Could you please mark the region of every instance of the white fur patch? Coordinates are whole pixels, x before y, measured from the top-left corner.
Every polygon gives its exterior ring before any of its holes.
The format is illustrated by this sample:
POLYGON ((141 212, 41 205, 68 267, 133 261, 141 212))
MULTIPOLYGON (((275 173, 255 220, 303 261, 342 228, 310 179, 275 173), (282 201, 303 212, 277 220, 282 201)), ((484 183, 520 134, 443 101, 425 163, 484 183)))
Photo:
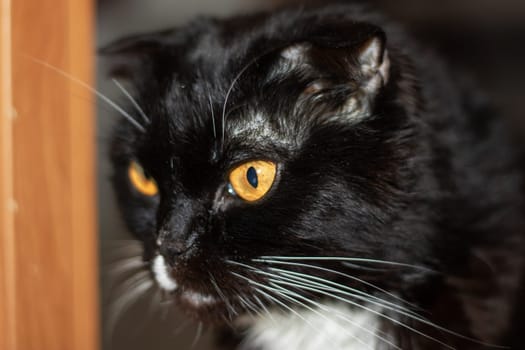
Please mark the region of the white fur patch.
POLYGON ((283 138, 272 126, 269 121, 269 118, 260 112, 254 112, 245 116, 244 120, 237 120, 235 123, 231 123, 228 127, 230 131, 229 134, 234 138, 242 138, 246 137, 253 141, 260 142, 264 142, 269 140, 274 143, 284 146, 290 146, 294 144, 286 138, 283 138))
POLYGON ((152 270, 154 274, 155 279, 160 287, 165 290, 170 292, 176 290, 178 286, 176 282, 168 273, 168 268, 162 255, 158 255, 153 259, 152 270))
POLYGON ((276 136, 275 132, 272 128, 267 118, 258 112, 246 117, 243 121, 238 121, 236 125, 232 127, 232 135, 236 137, 251 134, 259 138, 271 138, 276 136))
POLYGON ((379 317, 371 312, 360 310, 351 310, 344 304, 333 304, 310 310, 296 310, 297 314, 291 312, 283 313, 274 312, 271 317, 262 315, 248 330, 247 345, 266 350, 284 349, 289 350, 376 350, 378 342, 383 342, 379 337, 379 317))
POLYGON ((185 291, 181 294, 181 298, 185 299, 185 300, 193 305, 193 306, 198 307, 206 305, 210 305, 216 303, 217 301, 213 296, 201 294, 201 293, 190 291, 185 291))
POLYGON ((295 63, 301 62, 304 60, 307 53, 309 46, 308 46, 304 44, 296 44, 298 45, 293 45, 289 47, 282 51, 281 56, 285 59, 289 60, 295 63))

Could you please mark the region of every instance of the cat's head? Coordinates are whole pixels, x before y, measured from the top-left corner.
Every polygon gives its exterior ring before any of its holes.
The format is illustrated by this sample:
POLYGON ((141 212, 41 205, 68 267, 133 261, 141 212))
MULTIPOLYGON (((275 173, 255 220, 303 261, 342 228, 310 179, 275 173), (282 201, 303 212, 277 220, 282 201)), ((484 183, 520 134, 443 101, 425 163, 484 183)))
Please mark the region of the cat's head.
POLYGON ((379 26, 353 20, 350 13, 286 11, 274 16, 258 15, 228 20, 200 20, 175 30, 136 36, 114 43, 103 51, 114 60, 112 75, 127 83, 135 101, 126 108, 135 120, 121 119, 112 141, 113 180, 124 217, 130 230, 145 243, 144 259, 151 263, 152 276, 161 288, 173 296, 177 304, 198 318, 213 320, 260 310, 265 305, 291 304, 326 298, 334 282, 370 295, 354 292, 350 299, 362 302, 377 294, 387 301, 394 294, 403 294, 408 280, 424 279, 428 271, 407 265, 428 265, 432 260, 431 235, 420 222, 416 204, 419 185, 423 180, 419 158, 423 149, 417 140, 417 93, 404 62, 379 26))

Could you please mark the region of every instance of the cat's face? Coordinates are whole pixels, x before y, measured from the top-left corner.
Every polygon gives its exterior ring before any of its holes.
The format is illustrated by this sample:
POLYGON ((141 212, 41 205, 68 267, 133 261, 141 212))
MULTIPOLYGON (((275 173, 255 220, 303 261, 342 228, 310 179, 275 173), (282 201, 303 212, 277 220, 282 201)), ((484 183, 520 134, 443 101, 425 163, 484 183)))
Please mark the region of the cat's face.
POLYGON ((334 282, 369 294, 353 293, 350 299, 362 303, 373 295, 389 301, 392 293, 404 294, 406 281, 425 278, 427 272, 409 265, 424 265, 433 259, 429 246, 433 236, 419 224, 418 215, 406 205, 414 200, 420 179, 414 137, 418 130, 410 107, 403 103, 403 90, 412 88, 389 51, 383 31, 369 24, 305 16, 267 19, 259 15, 247 20, 200 21, 174 31, 135 37, 114 44, 105 51, 117 61, 113 73, 128 80, 140 109, 133 109, 138 126, 123 119, 115 131, 112 147, 115 188, 129 229, 144 242, 145 257, 159 286, 172 296, 179 306, 198 318, 215 321, 258 310, 265 306, 326 299, 334 282))

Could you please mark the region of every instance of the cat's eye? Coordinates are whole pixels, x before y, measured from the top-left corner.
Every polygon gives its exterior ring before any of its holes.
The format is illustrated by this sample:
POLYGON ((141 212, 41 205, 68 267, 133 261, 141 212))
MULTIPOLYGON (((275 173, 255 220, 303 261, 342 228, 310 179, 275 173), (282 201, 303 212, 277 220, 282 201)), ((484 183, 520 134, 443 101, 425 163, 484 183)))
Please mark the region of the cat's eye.
POLYGON ((254 160, 242 164, 233 169, 229 174, 230 188, 230 192, 231 192, 246 201, 251 202, 261 199, 271 188, 275 180, 276 172, 276 164, 270 161, 254 160))
POLYGON ((147 175, 145 171, 141 165, 134 161, 132 161, 129 166, 128 171, 128 175, 131 183, 136 190, 140 193, 146 196, 155 196, 158 192, 158 188, 157 184, 154 179, 147 175))

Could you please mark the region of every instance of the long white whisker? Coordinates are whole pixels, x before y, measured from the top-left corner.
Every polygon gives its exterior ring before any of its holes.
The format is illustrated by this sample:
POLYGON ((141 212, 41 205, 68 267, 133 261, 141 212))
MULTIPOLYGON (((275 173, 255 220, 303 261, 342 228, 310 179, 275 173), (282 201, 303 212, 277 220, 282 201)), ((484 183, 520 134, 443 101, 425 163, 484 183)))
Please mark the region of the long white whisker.
MULTIPOLYGON (((480 344, 486 346, 501 348, 505 348, 504 346, 500 346, 492 344, 485 343, 458 333, 438 325, 424 318, 417 314, 410 312, 403 311, 392 307, 387 306, 380 302, 375 302, 371 300, 367 300, 367 302, 381 306, 386 309, 404 316, 408 318, 422 323, 439 330, 463 339, 480 344)), ((326 290, 338 293, 359 299, 363 299, 350 293, 345 293, 336 289, 331 288, 324 285, 306 280, 305 283, 300 283, 301 286, 310 287, 306 284, 309 283, 313 288, 317 287, 326 290)), ((299 282, 292 279, 292 283, 289 285, 294 285, 299 282)), ((303 278, 297 278, 303 280, 303 278)))
MULTIPOLYGON (((392 310, 401 315, 429 326, 462 339, 463 339, 485 346, 497 348, 507 348, 504 346, 486 343, 473 338, 468 337, 433 323, 411 312, 406 312, 399 310, 392 310)), ((418 334, 436 342, 450 349, 454 349, 454 348, 430 336, 384 314, 371 311, 386 319, 418 334)), ((321 290, 314 288, 305 286, 304 289, 319 293, 369 311, 365 306, 329 293, 325 290, 321 290)), ((298 263, 284 262, 265 260, 268 263, 274 263, 287 265, 308 267, 315 268, 342 275, 352 279, 354 277, 352 276, 340 273, 337 271, 323 268, 318 266, 298 263)), ((296 280, 294 283, 290 283, 280 282, 288 285, 298 287, 296 280)), ((394 297, 399 298, 393 294, 387 292, 383 290, 380 290, 394 297)), ((365 281, 360 280, 362 283, 368 283, 365 281)), ((410 304, 402 299, 403 302, 410 304)), ((256 261, 259 259, 255 259, 252 261, 256 261)), ((272 281, 278 283, 280 281, 272 281)), ((342 291, 336 291, 340 293, 342 291)), ((374 286, 372 287, 379 288, 374 286)))
POLYGON ((119 83, 117 79, 113 78, 112 80, 125 96, 128 98, 135 108, 139 113, 143 119, 147 124, 151 123, 151 120, 147 116, 143 110, 138 103, 124 87, 124 86, 119 83))
POLYGON ((403 307, 360 291, 334 282, 314 276, 310 276, 280 269, 276 269, 270 268, 270 270, 278 272, 280 277, 288 276, 287 280, 294 282, 300 283, 304 285, 317 287, 361 300, 384 308, 396 312, 400 312, 400 310, 414 316, 420 316, 413 313, 409 310, 403 307), (350 290, 353 292, 347 292, 337 288, 339 288, 350 290), (338 287, 336 288, 330 287, 328 284, 338 287), (322 283, 312 281, 312 279, 322 282, 322 283), (308 277, 306 278, 297 275, 303 275, 308 277), (361 295, 355 294, 355 292, 360 292, 361 295))
POLYGON ((227 91, 224 101, 222 111, 222 143, 221 148, 224 144, 225 134, 226 111, 228 101, 231 93, 234 87, 237 82, 247 69, 251 67, 255 63, 262 57, 274 50, 275 49, 270 49, 257 56, 248 62, 239 72, 234 78, 227 91))
MULTIPOLYGON (((348 293, 341 290, 329 287, 325 285, 322 287, 348 296, 352 296, 358 299, 368 301, 381 306, 390 306, 393 310, 400 309, 412 314, 412 311, 402 306, 377 297, 363 291, 347 286, 315 276, 305 274, 276 268, 269 267, 269 271, 274 271, 281 275, 283 274, 288 275, 288 277, 308 283, 314 283, 321 287, 321 284, 310 281, 304 278, 316 280, 351 292, 353 293, 348 293)), ((245 264, 232 261, 230 263, 249 268, 255 269, 264 274, 268 274, 268 273, 245 264)), ((415 313, 413 315, 421 316, 415 313)), ((270 274, 274 276, 276 274, 270 274)))
MULTIPOLYGON (((323 284, 318 283, 306 280, 306 279, 297 277, 293 278, 289 278, 282 276, 282 274, 277 275, 269 273, 262 271, 256 271, 257 273, 269 276, 271 276, 270 281, 276 283, 284 284, 292 287, 299 288, 303 287, 308 290, 313 291, 314 289, 319 291, 333 292, 341 294, 350 297, 372 304, 376 305, 388 310, 399 313, 405 316, 418 320, 421 319, 408 313, 400 311, 393 307, 388 306, 381 302, 377 302, 369 298, 342 291, 341 290, 332 288, 323 284), (276 277, 279 280, 275 280, 276 277), (301 280, 304 282, 299 282, 301 280)), ((427 322, 431 324, 430 322, 425 320, 427 322)), ((326 293, 321 293, 326 295, 326 293)), ((333 294, 329 294, 330 296, 333 294)))
MULTIPOLYGON (((328 321, 328 318, 317 311, 300 302, 288 295, 283 294, 284 290, 292 293, 294 292, 289 291, 281 286, 274 288, 266 286, 234 272, 231 272, 236 276, 246 280, 251 284, 267 290, 271 292, 276 293, 281 297, 293 302, 300 306, 302 306, 319 315, 328 321)), ((272 297, 266 293, 260 290, 256 289, 261 293, 266 294, 266 296, 271 298, 275 302, 284 307, 293 313, 302 320, 314 330, 318 331, 313 325, 293 309, 282 303, 277 299, 272 297)), ((350 334, 356 340, 366 346, 367 346, 363 341, 354 335, 350 334)), ((351 321, 349 322, 360 328, 369 332, 372 332, 358 325, 351 321)), ((349 334, 346 330, 342 330, 349 334)), ((395 347, 400 350, 402 349, 395 347)), ((396 345, 392 344, 394 347, 396 345)))
POLYGON ((217 283, 213 275, 209 271, 210 280, 213 286, 217 292, 219 296, 224 302, 228 311, 229 316, 231 321, 233 317, 237 315, 236 311, 229 301, 227 297, 225 296, 220 288, 217 283))
POLYGON ((439 272, 429 268, 422 266, 390 261, 373 259, 361 258, 337 257, 306 257, 284 256, 261 256, 261 260, 270 259, 274 260, 297 261, 331 261, 354 262, 358 262, 380 264, 410 268, 432 273, 439 274, 439 272))
POLYGON ((400 301, 409 306, 420 310, 422 309, 420 307, 390 292, 371 283, 351 275, 335 270, 315 265, 293 262, 287 261, 283 261, 264 259, 252 259, 256 262, 261 262, 269 264, 280 265, 284 265, 302 267, 310 268, 331 273, 350 279, 363 284, 383 293, 391 297, 396 300, 400 301))
POLYGON ((117 323, 121 317, 126 311, 141 295, 154 286, 153 281, 148 278, 148 274, 146 271, 142 274, 138 274, 124 283, 120 289, 124 290, 125 293, 119 293, 120 297, 110 306, 111 313, 108 318, 108 328, 110 337, 111 339, 117 323))
POLYGON ((250 304, 248 302, 242 295, 238 295, 237 297, 239 300, 241 304, 250 315, 253 318, 260 315, 260 311, 255 308, 250 304))
POLYGON ((212 99, 210 94, 208 92, 208 96, 210 109, 212 116, 212 123, 214 139, 218 138, 217 137, 216 127, 215 120, 215 116, 214 112, 212 99))
MULTIPOLYGON (((278 291, 280 296, 312 312, 316 314, 321 317, 327 321, 330 321, 329 318, 323 315, 318 311, 308 306, 294 298, 289 295, 290 294, 295 295, 299 295, 298 294, 291 292, 285 288, 280 287, 273 284, 270 285, 277 287, 279 287, 275 289, 270 287, 267 288, 270 290, 278 291)), ((338 327, 345 333, 349 335, 360 343, 366 347, 370 347, 365 342, 355 335, 350 333, 346 330, 340 326, 338 327)), ((350 321, 349 323, 353 325, 374 335, 375 336, 373 332, 361 326, 354 322, 350 321)), ((326 308, 322 308, 324 311, 329 310, 326 308)))
POLYGON ((276 322, 272 315, 265 304, 263 303, 257 295, 253 295, 253 297, 261 307, 268 316, 272 321, 275 325, 276 322))
POLYGON ((141 256, 133 256, 133 257, 122 259, 118 261, 110 263, 105 270, 106 270, 111 274, 121 274, 124 272, 134 270, 139 270, 145 267, 149 264, 143 261, 141 256))
MULTIPOLYGON (((370 312, 390 321, 416 333, 420 335, 438 343, 450 349, 455 349, 455 348, 442 342, 441 341, 422 332, 391 317, 382 313, 372 309, 353 301, 338 296, 323 290, 307 286, 300 286, 296 283, 289 283, 281 280, 277 280, 273 278, 270 278, 270 281, 276 283, 280 285, 282 284, 290 286, 296 288, 301 287, 302 289, 325 295, 334 299, 353 305, 366 311, 370 312)), ((426 323, 432 325, 429 321, 421 320, 421 322, 426 323)), ((447 329, 442 329, 445 331, 447 329)), ((258 284, 262 286, 262 284, 258 284)), ((402 312, 398 312, 402 314, 402 312)), ((410 317, 414 318, 413 316, 410 317)))
POLYGON ((67 78, 96 95, 110 106, 120 113, 124 118, 140 131, 144 133, 147 130, 140 124, 129 114, 121 107, 99 91, 92 87, 88 84, 83 81, 60 69, 46 62, 31 56, 25 55, 26 57, 39 64, 67 78))
POLYGON ((222 114, 222 144, 224 143, 225 135, 225 128, 226 110, 229 97, 237 81, 242 75, 255 61, 256 60, 252 60, 245 66, 241 70, 234 78, 227 91, 223 105, 222 114))
MULTIPOLYGON (((400 348, 385 338, 381 336, 375 332, 368 329, 362 326, 341 314, 340 312, 335 312, 335 315, 340 318, 352 325, 370 334, 376 338, 395 348, 395 349, 402 350, 400 348)), ((325 311, 333 312, 334 310, 328 308, 322 304, 309 299, 301 295, 283 287, 270 282, 270 285, 281 290, 282 293, 289 294, 295 297, 305 301, 325 311)), ((329 322, 329 319, 314 309, 294 299, 296 303, 305 308, 317 314, 329 322)), ((354 335, 350 334, 343 329, 344 332, 348 334, 361 343, 366 346, 369 346, 359 338, 354 335)))
MULTIPOLYGON (((267 298, 273 301, 285 309, 291 312, 301 319, 306 323, 313 327, 307 320, 296 311, 276 298, 263 291, 259 289, 255 289, 267 298)), ((237 277, 247 281, 251 284, 268 290, 269 287, 263 285, 247 277, 241 275, 235 272, 231 272, 233 275, 237 277)))
MULTIPOLYGON (((455 350, 455 348, 437 339, 414 328, 408 325, 389 316, 370 308, 353 301, 347 299, 319 289, 311 287, 301 286, 302 290, 308 290, 317 293, 322 294, 331 298, 353 305, 366 311, 370 312, 379 316, 411 331, 420 335, 428 339, 436 342, 448 348, 448 349, 455 350)), ((271 279, 271 281, 279 284, 283 284, 288 285, 294 287, 298 287, 297 284, 290 283, 278 280, 271 279)))
POLYGON ((191 348, 194 348, 200 339, 202 335, 203 328, 203 324, 202 322, 198 322, 200 323, 198 324, 195 337, 191 345, 191 348))

